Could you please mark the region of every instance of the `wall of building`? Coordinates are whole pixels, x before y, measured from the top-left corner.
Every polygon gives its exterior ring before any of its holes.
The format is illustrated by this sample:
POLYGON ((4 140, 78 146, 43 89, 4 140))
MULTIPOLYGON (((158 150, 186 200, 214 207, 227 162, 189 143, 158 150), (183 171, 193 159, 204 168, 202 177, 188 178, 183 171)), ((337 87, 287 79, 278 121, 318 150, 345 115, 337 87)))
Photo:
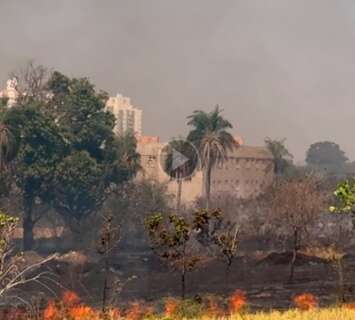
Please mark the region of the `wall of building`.
MULTIPOLYGON (((218 165, 212 170, 211 188, 212 194, 216 195, 225 193, 232 194, 241 199, 245 199, 259 195, 274 181, 274 164, 272 156, 268 150, 262 147, 241 146, 228 154, 227 159, 222 165, 218 165)), ((141 155, 141 162, 142 170, 138 175, 137 179, 149 179, 157 181, 161 183, 167 183, 168 189, 172 194, 176 194, 177 190, 177 183, 173 180, 163 171, 159 162, 160 150, 163 148, 164 144, 156 142, 152 143, 138 144, 138 151, 141 155)), ((191 203, 203 195, 203 175, 201 171, 197 171, 190 179, 183 182, 182 193, 182 200, 187 203, 191 203)))

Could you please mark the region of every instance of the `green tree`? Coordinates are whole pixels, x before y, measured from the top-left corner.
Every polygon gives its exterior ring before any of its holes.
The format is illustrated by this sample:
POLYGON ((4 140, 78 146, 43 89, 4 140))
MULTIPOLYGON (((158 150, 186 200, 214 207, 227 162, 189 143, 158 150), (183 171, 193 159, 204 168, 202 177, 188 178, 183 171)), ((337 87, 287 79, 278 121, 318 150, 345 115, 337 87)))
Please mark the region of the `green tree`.
POLYGON ((268 137, 265 140, 265 144, 268 150, 270 151, 274 158, 274 170, 275 174, 280 175, 284 174, 285 172, 292 164, 293 155, 289 152, 285 144, 286 139, 276 140, 275 140, 268 137))
POLYGON ((325 141, 323 142, 318 142, 311 145, 308 150, 306 156, 306 163, 310 166, 316 167, 329 170, 336 171, 343 170, 348 159, 345 154, 345 152, 341 149, 339 145, 333 142, 325 141))
POLYGON ((89 152, 90 156, 101 162, 105 161, 107 154, 110 154, 110 150, 114 139, 113 129, 115 122, 114 115, 105 110, 105 104, 108 97, 106 93, 102 92, 96 92, 94 85, 86 78, 77 79, 75 78, 71 79, 63 75, 58 72, 54 72, 48 83, 48 90, 50 90, 52 97, 48 105, 49 111, 54 113, 56 117, 58 125, 62 130, 72 149, 79 150, 84 150, 89 152))
POLYGON ((31 250, 33 246, 33 227, 40 217, 34 210, 36 202, 48 203, 52 195, 52 181, 57 166, 63 158, 66 148, 66 144, 53 118, 40 112, 41 105, 34 102, 26 105, 13 107, 4 116, 4 123, 13 135, 15 140, 18 145, 18 151, 15 159, 14 174, 16 183, 22 194, 23 214, 23 225, 24 235, 23 244, 24 250, 31 250))
POLYGON ((188 117, 188 125, 194 127, 189 133, 187 139, 196 146, 199 152, 204 179, 204 192, 206 199, 206 207, 208 210, 210 201, 211 189, 211 175, 213 167, 218 163, 223 163, 227 156, 227 152, 238 146, 236 141, 229 131, 232 127, 231 123, 222 117, 222 110, 217 105, 212 112, 199 111, 194 111, 194 113, 188 117))
MULTIPOLYGON (((185 298, 186 288, 186 275, 195 268, 202 259, 201 253, 196 248, 195 241, 200 242, 207 238, 212 238, 214 234, 209 231, 214 230, 213 225, 220 222, 222 218, 220 210, 214 210, 210 212, 206 210, 198 210, 194 213, 192 221, 180 215, 173 214, 169 215, 166 220, 163 215, 159 213, 148 216, 145 222, 146 227, 152 244, 152 248, 159 257, 168 263, 173 270, 177 270, 180 274, 181 280, 181 295, 183 300, 185 298)), ((202 242, 205 247, 213 242, 202 242)))
POLYGON ((352 214, 355 218, 355 178, 353 178, 342 182, 338 184, 335 191, 334 192, 335 200, 335 204, 334 205, 330 207, 330 211, 334 213, 341 213, 352 214))
POLYGON ((73 232, 80 233, 81 226, 80 222, 101 207, 105 199, 104 189, 102 185, 103 169, 86 151, 75 151, 66 157, 58 166, 53 179, 53 191, 55 195, 53 198, 53 205, 56 211, 61 214, 66 223, 73 232))
POLYGON ((87 78, 77 79, 71 79, 55 71, 48 82, 48 89, 51 93, 52 97, 47 106, 49 112, 53 111, 58 125, 68 143, 70 151, 57 170, 54 181, 55 197, 53 201, 54 206, 68 224, 72 231, 79 232, 81 222, 101 208, 114 186, 131 179, 139 168, 139 156, 136 150, 136 138, 132 135, 114 136, 113 129, 115 121, 113 114, 106 111, 105 106, 107 94, 96 91, 94 86, 87 78))

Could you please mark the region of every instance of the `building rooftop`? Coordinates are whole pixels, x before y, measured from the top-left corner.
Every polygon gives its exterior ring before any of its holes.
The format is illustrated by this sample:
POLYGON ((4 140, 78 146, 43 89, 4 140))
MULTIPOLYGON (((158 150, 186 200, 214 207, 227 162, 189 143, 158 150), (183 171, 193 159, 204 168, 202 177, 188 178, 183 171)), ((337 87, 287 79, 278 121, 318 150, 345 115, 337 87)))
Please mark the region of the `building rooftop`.
POLYGON ((229 155, 231 157, 243 158, 258 159, 273 159, 273 156, 269 150, 265 147, 259 147, 242 145, 230 152, 229 155))

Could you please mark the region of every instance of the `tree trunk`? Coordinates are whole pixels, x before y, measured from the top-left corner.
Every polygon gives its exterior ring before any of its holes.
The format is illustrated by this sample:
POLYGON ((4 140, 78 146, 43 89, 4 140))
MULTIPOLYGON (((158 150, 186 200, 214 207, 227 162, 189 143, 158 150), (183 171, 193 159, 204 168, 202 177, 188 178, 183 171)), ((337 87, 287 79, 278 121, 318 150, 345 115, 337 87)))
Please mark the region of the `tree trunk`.
POLYGON ((293 283, 294 278, 294 274, 295 264, 297 259, 298 247, 298 230, 296 229, 294 230, 293 241, 293 252, 292 259, 290 264, 290 268, 289 283, 293 283))
POLYGON ((229 261, 226 266, 225 275, 225 288, 226 290, 229 284, 229 280, 230 270, 232 265, 232 261, 229 261))
POLYGON ((206 209, 209 210, 210 204, 211 186, 211 174, 212 168, 210 163, 208 163, 206 170, 205 180, 205 184, 206 202, 206 209))
POLYGON ((344 273, 343 262, 341 258, 336 260, 336 265, 338 273, 338 299, 340 303, 344 303, 345 301, 344 282, 344 273))
POLYGON ((181 295, 183 301, 185 299, 186 287, 186 251, 186 245, 185 241, 183 245, 182 258, 182 262, 181 279, 181 295))
POLYGON ((186 287, 186 273, 184 269, 181 274, 181 295, 183 301, 185 299, 186 287))
POLYGON ((177 181, 178 186, 177 195, 177 205, 176 207, 177 213, 179 216, 181 209, 181 205, 182 189, 182 180, 180 177, 177 181))
POLYGON ((34 240, 33 231, 34 223, 32 215, 34 200, 31 198, 24 200, 24 206, 23 211, 24 209, 23 224, 23 250, 25 251, 29 251, 33 249, 34 240))

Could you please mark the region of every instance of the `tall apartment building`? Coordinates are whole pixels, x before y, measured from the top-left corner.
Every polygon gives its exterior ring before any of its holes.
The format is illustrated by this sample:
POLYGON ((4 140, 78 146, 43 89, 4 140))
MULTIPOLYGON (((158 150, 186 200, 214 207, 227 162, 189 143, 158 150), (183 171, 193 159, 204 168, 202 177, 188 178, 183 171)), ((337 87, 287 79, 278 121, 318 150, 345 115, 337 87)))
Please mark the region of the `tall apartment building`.
POLYGON ((110 97, 107 102, 106 105, 107 110, 113 113, 116 119, 116 124, 114 130, 117 135, 120 135, 129 132, 135 134, 137 138, 141 137, 142 133, 142 110, 132 105, 130 98, 124 96, 118 93, 115 97, 110 97))
POLYGON ((7 100, 7 106, 10 107, 11 107, 16 104, 17 100, 19 96, 19 93, 17 89, 18 82, 16 78, 11 79, 7 80, 6 85, 6 89, 0 91, 0 98, 6 98, 7 100))

